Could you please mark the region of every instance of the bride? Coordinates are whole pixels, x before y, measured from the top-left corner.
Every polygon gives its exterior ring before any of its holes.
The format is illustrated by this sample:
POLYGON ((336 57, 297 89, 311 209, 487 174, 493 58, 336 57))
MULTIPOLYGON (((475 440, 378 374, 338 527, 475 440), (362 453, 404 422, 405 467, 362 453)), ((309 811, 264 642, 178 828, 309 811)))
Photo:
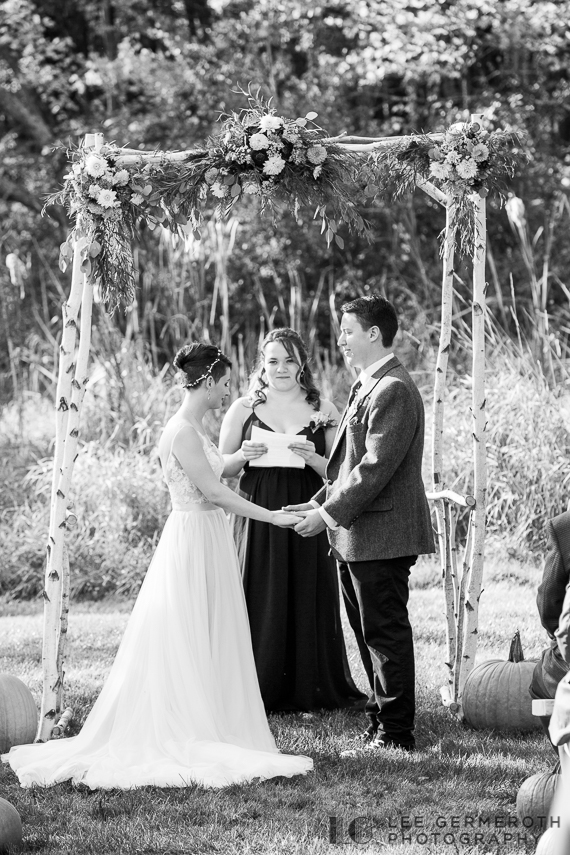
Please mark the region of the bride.
POLYGON ((202 418, 208 410, 219 408, 229 393, 230 360, 215 347, 195 342, 180 349, 173 362, 182 375, 186 395, 178 412, 167 422, 159 442, 159 456, 173 506, 131 615, 110 674, 79 735, 67 739, 16 747, 1 758, 14 769, 22 786, 49 786, 68 779, 95 788, 130 788, 142 786, 182 787, 197 783, 210 789, 257 779, 304 774, 313 768, 311 758, 280 754, 269 729, 257 681, 240 572, 226 511, 281 526, 293 525, 299 518, 290 513, 272 512, 248 502, 220 483, 225 460, 203 429, 202 418))

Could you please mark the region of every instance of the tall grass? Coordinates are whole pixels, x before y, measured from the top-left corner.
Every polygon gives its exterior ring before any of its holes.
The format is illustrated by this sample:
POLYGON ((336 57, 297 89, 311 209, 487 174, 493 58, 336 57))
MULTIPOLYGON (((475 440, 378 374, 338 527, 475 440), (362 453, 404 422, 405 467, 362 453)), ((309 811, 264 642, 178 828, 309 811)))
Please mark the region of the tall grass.
MULTIPOLYGON (((566 510, 570 499, 570 389, 567 384, 567 372, 563 363, 557 359, 556 380, 546 376, 532 346, 522 339, 514 342, 491 320, 488 332, 489 359, 486 378, 488 425, 488 491, 487 524, 489 536, 503 542, 510 553, 523 557, 532 552, 539 553, 544 546, 546 520, 566 510)), ((464 493, 472 492, 472 451, 471 376, 463 374, 452 378, 446 406, 444 433, 444 455, 447 485, 464 493)), ((469 337, 464 327, 459 333, 459 344, 467 352, 470 348, 469 337)))
MULTIPOLYGON (((155 449, 161 427, 178 406, 181 393, 169 368, 156 370, 148 354, 134 341, 129 342, 107 324, 96 330, 93 367, 81 419, 82 450, 76 464, 71 494, 80 525, 68 536, 72 566, 72 586, 75 596, 98 598, 111 593, 136 594, 169 508, 155 449)), ((522 560, 539 553, 544 544, 546 520, 567 508, 570 474, 570 394, 562 361, 557 360, 559 383, 545 376, 532 348, 521 338, 516 342, 490 325, 487 382, 488 440, 489 451, 488 530, 494 552, 499 547, 522 560)), ((0 492, 0 590, 20 599, 39 594, 42 588, 53 434, 53 402, 44 396, 30 393, 4 408, 0 420, 0 445, 4 476, 0 492)), ((471 424, 471 379, 462 369, 450 378, 444 438, 445 482, 460 492, 470 492, 472 475, 471 424)), ((343 406, 351 378, 347 372, 332 364, 325 350, 314 361, 322 394, 343 406)), ((415 365, 427 408, 426 475, 429 471, 431 389, 423 383, 429 372, 420 363, 415 365)), ((456 341, 458 366, 466 365, 470 345, 466 328, 456 341)), ((217 438, 221 414, 212 415, 207 429, 217 438)), ((402 355, 409 364, 408 341, 403 340, 402 355)), ((247 374, 242 364, 242 390, 236 383, 235 395, 242 391, 247 374)))

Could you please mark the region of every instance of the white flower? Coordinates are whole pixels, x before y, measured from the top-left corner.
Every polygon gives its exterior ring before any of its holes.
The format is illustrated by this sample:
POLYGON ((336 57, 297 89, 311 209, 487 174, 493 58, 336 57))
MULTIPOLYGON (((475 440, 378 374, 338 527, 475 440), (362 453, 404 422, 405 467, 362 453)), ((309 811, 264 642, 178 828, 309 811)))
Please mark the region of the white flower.
POLYGON ((117 207, 120 203, 116 197, 116 193, 114 190, 106 189, 101 189, 98 198, 98 202, 101 207, 106 208, 110 208, 117 207))
POLYGON ((88 174, 95 178, 100 177, 107 171, 107 164, 104 158, 94 153, 90 153, 85 160, 85 169, 88 174))
POLYGON ((205 172, 204 177, 206 184, 211 185, 215 182, 219 173, 219 169, 212 167, 205 172))
POLYGON ((471 178, 475 177, 478 173, 478 169, 477 164, 472 158, 466 158, 466 159, 457 164, 455 168, 459 176, 465 179, 471 178))
POLYGON ((457 136, 462 135, 465 131, 467 127, 465 123, 459 122, 451 125, 448 129, 447 133, 452 136, 457 136))
POLYGON ((315 165, 320 164, 324 162, 327 156, 327 152, 326 148, 322 145, 316 145, 309 148, 306 153, 307 159, 309 162, 315 165))
POLYGON ((429 148, 428 154, 431 159, 438 161, 442 159, 442 153, 439 147, 435 146, 430 149, 429 148))
POLYGON ((131 196, 131 203, 135 205, 140 205, 145 201, 143 196, 138 193, 136 193, 131 196))
POLYGON ((212 194, 218 198, 223 198, 228 195, 229 189, 227 185, 220 184, 217 180, 210 188, 212 194))
POLYGON ((255 181, 250 178, 242 179, 242 190, 245 194, 249 194, 253 195, 259 193, 259 186, 256 181, 255 181))
POLYGON ((445 163, 435 161, 431 163, 430 170, 430 174, 439 179, 448 179, 450 174, 449 169, 445 163))
POLYGON ((452 150, 445 156, 445 161, 453 165, 457 164, 461 160, 461 156, 456 150, 452 150))
POLYGON ((322 171, 322 167, 321 165, 317 165, 313 170, 313 178, 316 179, 319 177, 322 171))
POLYGON ((127 170, 123 169, 124 170, 120 170, 112 176, 112 182, 114 185, 125 186, 128 182, 129 178, 129 174, 127 170))
POLYGON ((99 195, 103 188, 96 184, 91 184, 89 187, 88 191, 88 195, 97 200, 98 200, 99 195))
POLYGON ((261 131, 268 131, 275 130, 283 126, 283 119, 279 117, 272 115, 266 115, 260 118, 259 125, 261 131))
POLYGON ((489 154, 489 150, 487 146, 483 143, 479 143, 473 147, 472 154, 473 159, 477 162, 481 162, 487 160, 489 154))
POLYGON ((285 160, 278 155, 276 155, 268 158, 263 167, 263 172, 267 175, 277 175, 281 173, 286 164, 285 160))
POLYGON ((250 148, 254 150, 263 150, 267 149, 269 145, 269 141, 266 135, 262 133, 255 133, 250 137, 249 144, 250 148))

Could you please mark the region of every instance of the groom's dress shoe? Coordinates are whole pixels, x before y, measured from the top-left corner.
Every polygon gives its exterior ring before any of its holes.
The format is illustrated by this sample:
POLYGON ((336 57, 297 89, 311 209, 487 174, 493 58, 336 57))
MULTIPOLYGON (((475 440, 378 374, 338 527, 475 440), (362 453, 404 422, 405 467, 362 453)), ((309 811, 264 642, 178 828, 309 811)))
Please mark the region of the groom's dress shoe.
POLYGON ((413 739, 409 740, 399 740, 384 733, 377 733, 369 746, 374 749, 399 748, 412 753, 415 749, 415 742, 413 739))

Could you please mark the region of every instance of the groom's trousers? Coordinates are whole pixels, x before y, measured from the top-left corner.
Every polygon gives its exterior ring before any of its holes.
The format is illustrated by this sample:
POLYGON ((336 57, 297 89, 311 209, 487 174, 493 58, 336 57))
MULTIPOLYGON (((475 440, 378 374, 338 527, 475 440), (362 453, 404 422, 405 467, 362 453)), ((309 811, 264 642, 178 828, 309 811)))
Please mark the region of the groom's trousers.
POLYGON ((348 618, 357 641, 363 663, 372 689, 365 711, 373 729, 403 743, 412 743, 415 711, 415 675, 413 637, 407 609, 409 594, 408 582, 410 570, 418 556, 407 556, 393 559, 355 562, 338 562, 342 590, 348 618))

